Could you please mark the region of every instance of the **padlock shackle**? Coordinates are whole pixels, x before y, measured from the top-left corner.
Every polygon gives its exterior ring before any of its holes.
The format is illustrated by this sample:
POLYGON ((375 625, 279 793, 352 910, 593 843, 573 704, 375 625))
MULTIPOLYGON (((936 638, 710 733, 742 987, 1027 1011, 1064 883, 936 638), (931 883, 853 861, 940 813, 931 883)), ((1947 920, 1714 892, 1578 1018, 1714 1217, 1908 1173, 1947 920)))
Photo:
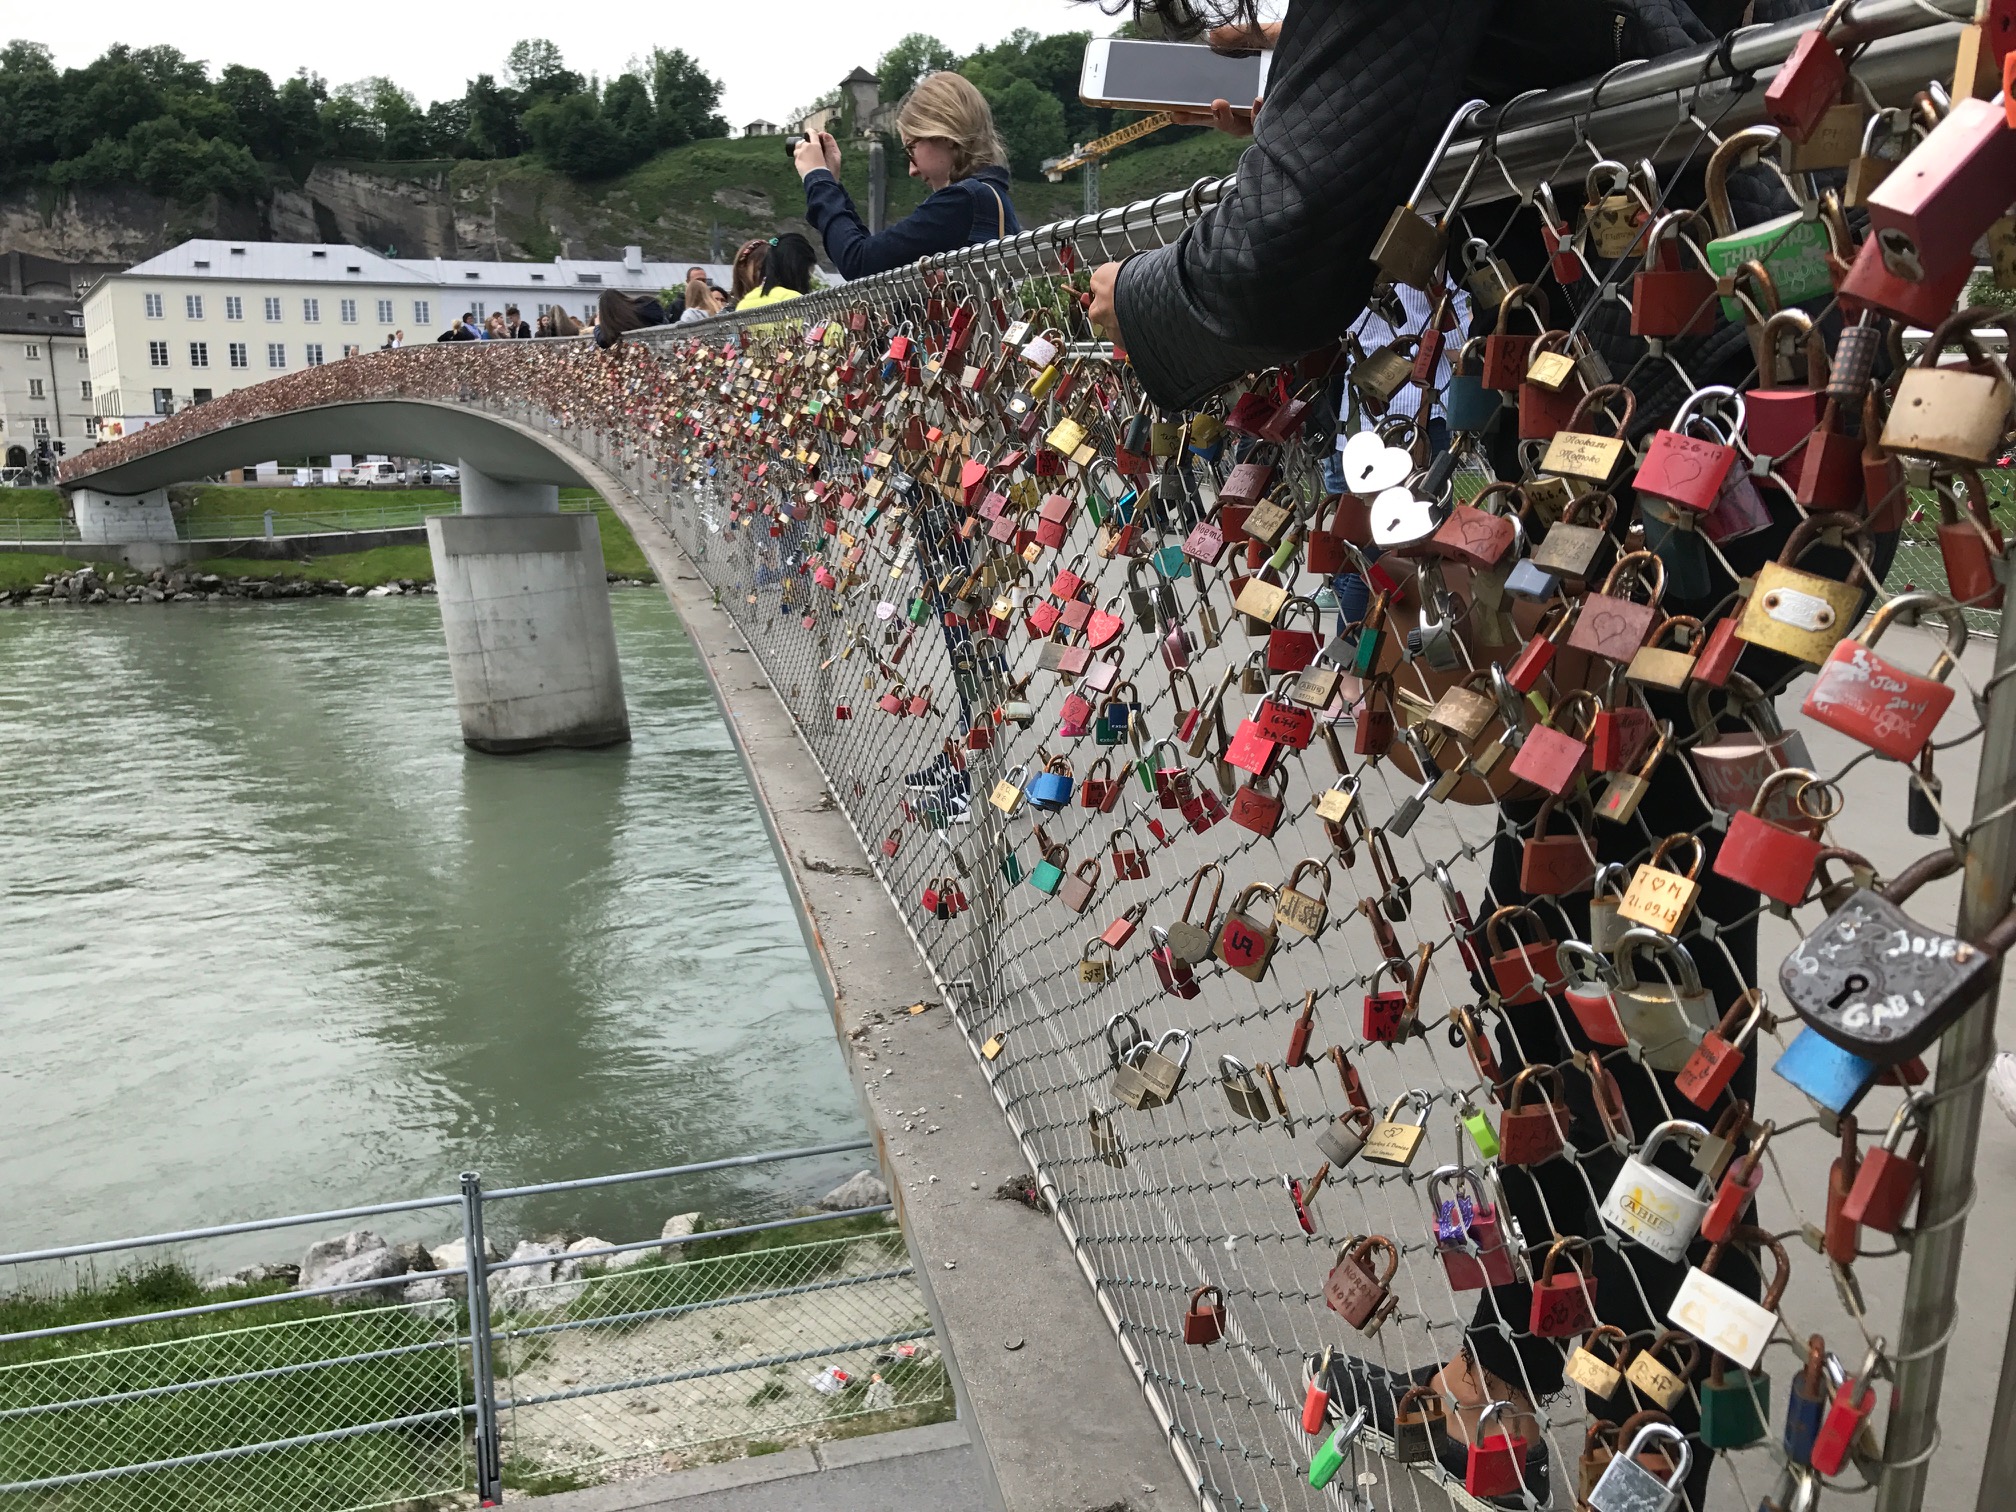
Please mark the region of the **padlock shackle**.
POLYGON ((1880 889, 1880 895, 1889 902, 1902 906, 1923 884, 1949 876, 1961 868, 1965 857, 1951 847, 1929 853, 1908 865, 1880 889))
POLYGON ((1171 1057, 1165 1055, 1164 1059, 1173 1059, 1175 1064, 1180 1068, 1186 1067, 1194 1046, 1194 1038, 1190 1031, 1181 1029, 1170 1029, 1162 1034, 1155 1042, 1152 1048, 1153 1053, 1162 1054, 1164 1046, 1180 1040, 1181 1056, 1171 1057))
MULTIPOLYGON (((1677 1462, 1664 1481, 1668 1490, 1673 1491, 1683 1485, 1691 1471, 1693 1460, 1693 1445, 1678 1428, 1668 1423, 1652 1422, 1639 1428, 1620 1452, 1622 1458, 1635 1464, 1647 1441, 1653 1439, 1670 1439, 1678 1448, 1677 1462)), ((1663 1454, 1670 1464, 1675 1461, 1675 1455, 1663 1454)), ((1656 1340, 1653 1349, 1657 1348, 1656 1340)))
POLYGON ((1679 987, 1684 996, 1697 996, 1703 991, 1696 963, 1683 943, 1645 926, 1634 926, 1625 931, 1612 955, 1618 975, 1618 985, 1628 994, 1640 985, 1636 967, 1637 952, 1644 947, 1676 956, 1680 964, 1679 987))
POLYGON ((1775 1313, 1790 1277, 1790 1261, 1785 1249, 1769 1231, 1752 1224, 1739 1224, 1731 1229, 1727 1238, 1714 1244, 1701 1264, 1702 1272, 1711 1275, 1725 1250, 1731 1244, 1770 1252, 1774 1262, 1773 1273, 1762 1300, 1762 1307, 1775 1313))
POLYGON ((1481 1182, 1476 1172, 1463 1165, 1451 1163, 1436 1168, 1426 1177, 1431 1207, 1438 1211, 1442 1202, 1448 1200, 1442 1194, 1444 1187, 1453 1182, 1459 1182, 1466 1186, 1474 1208, 1482 1208, 1489 1205, 1481 1182))
POLYGON ((1298 861, 1280 890, 1294 890, 1305 873, 1312 870, 1322 879, 1318 897, 1326 904, 1331 881, 1331 874, 1327 860, 1311 857, 1298 861))

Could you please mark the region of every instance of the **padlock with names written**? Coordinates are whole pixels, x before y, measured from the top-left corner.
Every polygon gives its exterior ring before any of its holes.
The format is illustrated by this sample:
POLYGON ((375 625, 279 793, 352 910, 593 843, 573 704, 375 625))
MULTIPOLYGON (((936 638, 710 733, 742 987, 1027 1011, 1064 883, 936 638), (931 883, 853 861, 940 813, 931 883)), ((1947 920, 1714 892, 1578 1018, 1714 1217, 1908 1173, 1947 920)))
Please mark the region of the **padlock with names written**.
POLYGON ((1876 612, 1859 640, 1844 640, 1834 646, 1802 704, 1801 712, 1894 760, 1911 763, 1918 758, 1954 698, 1954 690, 1945 683, 1967 639, 1967 625, 1958 607, 1933 595, 1912 593, 1896 596, 1876 612), (1874 643, 1900 615, 1929 610, 1939 615, 1947 626, 1947 642, 1925 677, 1899 667, 1875 653, 1874 643))
POLYGON ((1223 884, 1223 871, 1216 863, 1208 863, 1192 875, 1182 914, 1166 931, 1167 945, 1174 958, 1189 966, 1195 966, 1211 956, 1216 932, 1214 924, 1223 884), (1195 905, 1200 884, 1207 873, 1214 874, 1213 888, 1201 923, 1191 921, 1191 912, 1195 905))
POLYGON ((1699 1364, 1700 1345, 1685 1334, 1669 1329, 1659 1333, 1652 1342, 1634 1353, 1624 1375, 1638 1395, 1663 1410, 1670 1410, 1686 1392, 1688 1381, 1699 1364), (1671 1365, 1662 1356, 1662 1351, 1670 1351, 1671 1365))
POLYGON ((1667 1310, 1668 1320, 1747 1372, 1755 1369, 1778 1325, 1778 1308, 1790 1275, 1790 1262, 1783 1248, 1765 1229, 1739 1224, 1727 1240, 1714 1244, 1700 1266, 1689 1269, 1667 1310), (1775 1265, 1761 1301, 1752 1300, 1713 1273, 1731 1244, 1770 1252, 1775 1265))
POLYGON ((1263 926, 1248 910, 1249 899, 1263 895, 1272 903, 1276 890, 1265 884, 1253 883, 1239 893, 1228 911, 1214 948, 1216 956, 1234 971, 1256 982, 1264 978, 1275 944, 1277 930, 1272 918, 1263 926))
POLYGON ((1630 1340, 1622 1329, 1605 1323, 1594 1329, 1570 1355, 1563 1369, 1564 1378, 1598 1398, 1611 1398, 1624 1379, 1620 1363, 1630 1348, 1630 1340), (1595 1351, 1600 1344, 1611 1351, 1612 1359, 1606 1360, 1595 1351))
POLYGON ((1275 921, 1311 938, 1320 937, 1327 919, 1327 901, 1331 878, 1328 861, 1311 857, 1298 862, 1287 879, 1277 891, 1275 903, 1275 921), (1306 875, 1312 875, 1318 880, 1311 893, 1299 890, 1306 875))
POLYGON ((1398 1249, 1385 1236, 1373 1235, 1353 1240, 1339 1254, 1323 1286, 1325 1304, 1363 1334, 1375 1334, 1398 1305, 1388 1286, 1398 1269, 1398 1249), (1376 1275, 1370 1267, 1383 1258, 1383 1268, 1376 1275))
POLYGON ((1597 1288, 1593 1252, 1589 1240, 1567 1235, 1552 1241, 1533 1288, 1528 1320, 1529 1331, 1541 1338, 1566 1338, 1589 1332, 1598 1327, 1595 1309, 1597 1288), (1580 1262, 1574 1258, 1577 1253, 1584 1257, 1580 1262))
POLYGON ((1665 837, 1654 850, 1650 860, 1636 869, 1619 910, 1620 919, 1676 937, 1692 911, 1701 887, 1697 879, 1705 853, 1699 837, 1689 832, 1665 837), (1691 847, 1693 858, 1684 875, 1663 865, 1672 849, 1682 845, 1691 847))
POLYGON ((1189 1031, 1173 1029, 1164 1033, 1140 1060, 1139 1071, 1145 1093, 1139 1107, 1145 1110, 1163 1106, 1172 1101, 1180 1087, 1184 1071, 1193 1049, 1193 1038, 1189 1031))
POLYGON ((1402 1094, 1392 1102, 1367 1139, 1361 1155, 1367 1162, 1401 1169, 1410 1167, 1426 1136, 1425 1119, 1433 1101, 1426 1093, 1416 1090, 1402 1094), (1411 1103, 1419 1110, 1420 1119, 1411 1125, 1397 1121, 1400 1110, 1411 1103))

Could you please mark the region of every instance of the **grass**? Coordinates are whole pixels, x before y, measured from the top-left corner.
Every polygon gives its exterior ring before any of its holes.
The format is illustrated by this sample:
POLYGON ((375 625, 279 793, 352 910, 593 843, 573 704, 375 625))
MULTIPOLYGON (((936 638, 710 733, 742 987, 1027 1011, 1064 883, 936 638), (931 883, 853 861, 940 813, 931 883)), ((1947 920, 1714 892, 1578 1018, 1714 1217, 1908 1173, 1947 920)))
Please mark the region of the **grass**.
MULTIPOLYGON (((200 1506, 225 1512, 270 1512, 270 1508, 371 1504, 459 1482, 464 1386, 451 1313, 366 1306, 333 1307, 320 1299, 300 1299, 242 1313, 155 1322, 78 1336, 0 1344, 0 1411, 119 1394, 407 1346, 424 1346, 409 1354, 43 1413, 0 1416, 0 1481, 25 1480, 172 1457, 437 1411, 457 1413, 431 1423, 253 1456, 231 1471, 200 1465, 151 1473, 146 1482, 149 1504, 200 1506)), ((279 1282, 207 1292, 188 1271, 171 1264, 136 1269, 59 1295, 14 1295, 0 1300, 0 1329, 9 1332, 284 1292, 279 1282)), ((115 1477, 62 1491, 61 1505, 79 1512, 131 1507, 137 1482, 115 1477)))
POLYGON ((34 553, 0 552, 0 591, 30 587, 41 583, 47 574, 73 572, 86 565, 95 565, 102 575, 115 572, 126 573, 130 571, 109 563, 89 563, 73 557, 34 553))
POLYGON ((67 506, 60 491, 52 488, 11 487, 0 491, 0 519, 10 520, 15 518, 41 520, 61 518, 67 514, 67 506))
POLYGON ((176 516, 189 523, 259 518, 269 508, 279 517, 308 515, 317 516, 409 506, 416 511, 424 505, 456 505, 459 493, 443 488, 370 489, 335 487, 267 487, 224 485, 197 485, 177 492, 192 496, 187 504, 177 504, 176 516))

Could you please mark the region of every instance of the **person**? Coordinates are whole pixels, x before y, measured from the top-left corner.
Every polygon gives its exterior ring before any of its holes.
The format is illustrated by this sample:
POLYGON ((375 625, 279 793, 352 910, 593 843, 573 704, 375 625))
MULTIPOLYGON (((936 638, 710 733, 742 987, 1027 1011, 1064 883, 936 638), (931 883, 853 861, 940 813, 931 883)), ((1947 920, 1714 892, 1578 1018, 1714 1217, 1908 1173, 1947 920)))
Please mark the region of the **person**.
POLYGON ((553 305, 549 311, 551 322, 551 334, 556 337, 572 337, 579 336, 583 329, 582 322, 575 318, 559 305, 553 305))
POLYGON ((626 331, 666 325, 669 321, 663 306, 654 294, 629 295, 610 288, 602 293, 598 306, 594 336, 598 348, 609 349, 617 345, 626 331))
POLYGON ((519 309, 514 305, 508 305, 504 312, 505 334, 512 339, 529 339, 531 335, 531 327, 522 319, 519 309))
POLYGON ((404 343, 404 338, 403 329, 394 330, 390 344, 395 349, 402 348, 404 343))
POLYGON ((696 268, 689 270, 687 282, 679 302, 680 312, 674 319, 674 323, 690 323, 707 319, 718 313, 720 308, 705 278, 704 270, 696 268))
POLYGON ((923 79, 906 99, 896 118, 911 176, 923 179, 934 191, 914 213, 879 233, 870 233, 838 179, 841 155, 837 141, 825 131, 809 137, 793 153, 807 199, 807 218, 821 236, 829 261, 850 281, 913 263, 923 257, 1002 238, 1020 230, 1012 200, 1005 152, 986 101, 974 85, 957 73, 942 70, 923 79))
MULTIPOLYGON (((1292 360, 1344 334, 1366 309, 1378 271, 1369 256, 1394 206, 1402 204, 1462 100, 1494 101, 1602 75, 1624 63, 1711 44, 1747 23, 1786 20, 1820 8, 1816 0, 1526 0, 1427 0, 1402 8, 1292 0, 1279 26, 1260 27, 1253 0, 1138 0, 1134 10, 1180 25, 1202 10, 1218 46, 1272 45, 1268 92, 1249 120, 1214 101, 1214 123, 1254 139, 1221 199, 1170 245, 1094 269, 1088 311, 1094 324, 1117 336, 1151 402, 1187 408, 1241 375, 1292 360)), ((1450 1412, 1437 1455, 1459 1474, 1487 1399, 1513 1404, 1499 1425, 1533 1444, 1526 1489, 1547 1499, 1534 1401, 1563 1387, 1562 1353, 1550 1340, 1511 1336, 1498 1320, 1527 1317, 1529 1286, 1486 1288, 1459 1347, 1408 1383, 1353 1361, 1339 1398, 1391 1423, 1391 1387, 1418 1383, 1440 1392, 1450 1412)), ((1603 1321, 1655 1333, 1685 1269, 1607 1244, 1589 1192, 1605 1192, 1621 1160, 1607 1145, 1587 1076, 1568 1075, 1566 1090, 1579 1161, 1500 1171, 1505 1199, 1529 1238, 1551 1233, 1596 1238, 1594 1273, 1603 1321)), ((1752 361, 1742 325, 1668 344, 1672 363, 1635 365, 1629 333, 1600 307, 1583 326, 1617 373, 1631 372, 1639 427, 1660 424, 1680 402, 1668 370, 1677 362, 1690 385, 1739 379, 1752 361)), ((1716 924, 1716 949, 1693 952, 1703 984, 1724 1009, 1757 979, 1757 895, 1717 876, 1705 882, 1696 907, 1716 924)), ((1602 862, 1642 859, 1643 836, 1709 831, 1712 821, 1682 764, 1669 760, 1656 771, 1632 826, 1600 826, 1597 856, 1602 862)), ((1545 998, 1503 1011, 1495 1028, 1499 1064, 1508 1079, 1524 1065, 1563 1065, 1592 1046, 1545 998)), ((1471 233, 1493 238, 1512 213, 1530 220, 1496 239, 1520 280, 1548 276, 1536 215, 1486 206, 1469 215, 1471 233)), ((1680 1103, 1670 1075, 1627 1064, 1613 1067, 1627 1120, 1643 1135, 1680 1103)), ((1520 904, 1521 839, 1539 805, 1506 799, 1500 809, 1509 824, 1488 856, 1491 900, 1520 904)), ((1789 206, 1760 175, 1731 179, 1738 220, 1749 224, 1789 206)), ((1769 529, 1728 547, 1739 572, 1779 553, 1793 520, 1787 504, 1769 529)), ((1667 594, 1661 613, 1709 615, 1734 585, 1717 566, 1706 594, 1667 594)), ((1588 940, 1586 899, 1540 903, 1554 933, 1588 940)), ((1780 685, 1790 666, 1753 645, 1744 670, 1765 689, 1780 685)), ((1723 1278, 1753 1297, 1759 1290, 1756 1269, 1737 1251, 1723 1278)), ((1702 1506, 1713 1455, 1698 1453, 1687 1483, 1690 1505, 1702 1506)), ((1512 438, 1498 438, 1491 461, 1497 477, 1519 478, 1512 438)), ((1853 566, 1845 554, 1811 552, 1804 565, 1845 578, 1853 566)), ((1756 1101, 1755 1062, 1739 1069, 1726 1095, 1756 1101)), ((1589 1400, 1590 1414, 1613 1421, 1632 1410, 1630 1402, 1589 1400)), ((1696 1426, 1691 1396, 1671 1410, 1683 1432, 1696 1426)), ((1699 167, 1679 191, 1698 200, 1699 167)), ((1655 715, 1684 714, 1652 699, 1655 715)), ((1879 537, 1878 576, 1888 567, 1879 537)))
POLYGON ((798 232, 784 232, 767 243, 762 284, 744 295, 737 305, 738 310, 750 310, 800 297, 810 292, 814 284, 815 253, 808 239, 798 232))
POLYGON ((747 241, 738 249, 733 262, 727 308, 735 310, 746 295, 761 284, 769 241, 758 238, 747 241))

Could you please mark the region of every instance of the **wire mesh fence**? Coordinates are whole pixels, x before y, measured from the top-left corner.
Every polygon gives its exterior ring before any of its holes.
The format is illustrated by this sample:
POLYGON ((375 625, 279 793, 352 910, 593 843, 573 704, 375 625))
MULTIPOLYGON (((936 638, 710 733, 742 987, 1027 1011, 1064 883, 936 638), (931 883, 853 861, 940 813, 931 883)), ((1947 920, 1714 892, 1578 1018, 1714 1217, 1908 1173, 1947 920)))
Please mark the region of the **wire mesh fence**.
POLYGON ((860 1143, 487 1193, 472 1176, 456 1196, 2 1256, 12 1286, 0 1296, 0 1505, 123 1512, 463 1506, 570 1487, 784 1443, 933 1422, 952 1415, 950 1384, 901 1233, 882 1207, 754 1223, 610 1245, 525 1242, 499 1257, 479 1217, 485 1205, 862 1148, 860 1143), (367 1230, 350 1230, 304 1281, 287 1265, 212 1276, 203 1258, 221 1240, 458 1207, 464 1220, 459 1241, 394 1247, 367 1230))

